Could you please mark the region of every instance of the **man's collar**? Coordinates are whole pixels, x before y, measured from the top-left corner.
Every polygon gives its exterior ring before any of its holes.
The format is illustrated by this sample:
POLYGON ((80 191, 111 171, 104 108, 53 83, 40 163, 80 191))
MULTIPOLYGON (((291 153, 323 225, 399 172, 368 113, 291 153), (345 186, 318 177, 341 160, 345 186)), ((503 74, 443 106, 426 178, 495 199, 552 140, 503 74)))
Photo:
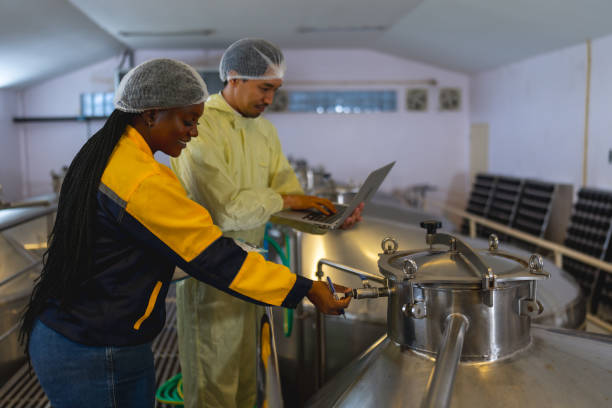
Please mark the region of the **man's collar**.
POLYGON ((248 118, 243 116, 230 105, 223 96, 221 92, 217 93, 210 96, 206 102, 206 107, 214 109, 231 114, 232 118, 233 127, 237 130, 246 128, 250 122, 258 118, 248 118))

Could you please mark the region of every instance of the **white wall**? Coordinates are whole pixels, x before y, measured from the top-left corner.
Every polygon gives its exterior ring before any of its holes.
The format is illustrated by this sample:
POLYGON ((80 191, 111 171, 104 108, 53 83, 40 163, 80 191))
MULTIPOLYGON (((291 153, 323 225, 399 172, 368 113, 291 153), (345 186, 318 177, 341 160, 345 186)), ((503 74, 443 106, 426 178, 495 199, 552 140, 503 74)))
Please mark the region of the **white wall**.
MULTIPOLYGON (((370 171, 391 161, 398 161, 381 189, 386 190, 425 182, 435 185, 439 190, 435 198, 446 200, 450 199, 462 205, 466 189, 468 166, 468 143, 469 93, 467 76, 443 70, 427 65, 367 50, 309 50, 305 51, 289 51, 285 52, 288 68, 284 89, 304 89, 304 86, 292 86, 292 81, 395 81, 418 80, 433 78, 438 81, 438 87, 429 86, 429 96, 428 111, 420 113, 408 112, 405 107, 406 85, 352 85, 350 89, 396 89, 399 96, 398 111, 393 113, 339 114, 270 113, 266 116, 276 125, 286 154, 306 158, 313 165, 324 165, 337 180, 362 182, 370 171), (459 112, 440 112, 438 108, 437 93, 440 87, 460 87, 465 101, 459 112)), ((346 86, 312 85, 307 89, 347 89, 346 86)))
POLYGON ((0 185, 2 185, 2 191, 0 194, 0 200, 11 201, 18 200, 22 198, 21 188, 22 184, 21 165, 20 155, 21 155, 19 139, 16 125, 13 124, 13 118, 16 114, 18 103, 16 92, 8 90, 0 90, 0 185))
MULTIPOLYGON (((582 183, 582 175, 587 74, 587 50, 586 43, 475 75, 471 79, 471 123, 488 123, 490 127, 489 160, 490 172, 573 184, 578 189, 582 183)), ((600 188, 612 188, 611 166, 608 162, 608 151, 612 146, 610 134, 612 127, 612 37, 606 37, 592 42, 592 66, 589 131, 587 185, 600 188)))
MULTIPOLYGON (((86 140, 102 126, 102 121, 91 122, 36 122, 17 125, 25 154, 23 160, 23 196, 33 196, 52 192, 52 185, 50 173, 53 170, 57 172, 65 165, 69 165, 72 159, 86 140)), ((109 92, 114 90, 114 68, 120 63, 117 57, 43 82, 27 88, 19 93, 22 101, 19 115, 26 117, 75 117, 80 115, 80 94, 87 92, 109 92)))
POLYGON ((608 189, 612 188, 612 166, 609 162, 609 151, 612 147, 612 35, 593 42, 592 53, 592 69, 589 130, 589 150, 587 175, 588 179, 588 185, 608 189))
MULTIPOLYGON (((271 113, 266 115, 278 128, 285 154, 307 159, 311 165, 323 164, 336 179, 343 181, 362 181, 371 170, 392 160, 398 161, 382 189, 388 189, 426 182, 439 186, 439 198, 447 199, 448 190, 453 190, 460 201, 464 198, 467 189, 469 100, 468 76, 366 50, 289 50, 285 53, 287 61, 286 89, 397 89, 399 93, 399 111, 394 113, 334 115, 271 113), (342 86, 292 86, 291 81, 338 81, 347 80, 370 81, 400 81, 434 78, 439 82, 438 87, 429 87, 429 110, 424 113, 407 113, 404 104, 406 86, 392 85, 342 86), (465 102, 459 112, 438 112, 437 91, 441 85, 461 88, 465 102)), ((27 160, 27 177, 24 181, 24 189, 29 196, 48 192, 51 188, 49 172, 68 163, 89 135, 93 134, 103 123, 92 123, 89 130, 85 124, 60 122, 21 125, 27 160)), ((28 88, 23 92, 24 116, 73 116, 79 114, 79 96, 81 92, 113 91, 113 72, 119 61, 118 57, 106 61, 28 88)), ((135 53, 135 63, 161 56, 181 59, 195 66, 216 66, 221 55, 220 51, 143 50, 135 53)), ((159 161, 167 162, 167 158, 159 155, 159 161)))

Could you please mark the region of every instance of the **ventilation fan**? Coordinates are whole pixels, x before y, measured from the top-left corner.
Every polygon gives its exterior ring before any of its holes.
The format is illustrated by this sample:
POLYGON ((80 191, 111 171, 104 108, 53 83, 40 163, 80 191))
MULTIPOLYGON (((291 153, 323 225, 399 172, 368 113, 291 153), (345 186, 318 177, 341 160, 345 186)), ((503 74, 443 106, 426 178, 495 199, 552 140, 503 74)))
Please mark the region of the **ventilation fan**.
POLYGON ((461 90, 458 88, 441 88, 440 91, 439 96, 440 110, 447 111, 459 111, 461 104, 461 90))
POLYGON ((411 89, 407 90, 406 99, 406 104, 407 110, 412 111, 427 111, 428 96, 427 89, 418 88, 416 89, 411 89))

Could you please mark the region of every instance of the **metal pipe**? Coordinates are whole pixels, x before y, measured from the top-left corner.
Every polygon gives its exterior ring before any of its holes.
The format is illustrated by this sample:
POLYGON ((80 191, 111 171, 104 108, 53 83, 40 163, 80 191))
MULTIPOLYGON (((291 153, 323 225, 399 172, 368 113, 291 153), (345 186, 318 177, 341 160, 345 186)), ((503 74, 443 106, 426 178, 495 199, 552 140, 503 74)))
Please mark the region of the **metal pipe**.
MULTIPOLYGON (((270 401, 282 401, 281 390, 281 385, 280 372, 278 360, 278 354, 276 344, 275 332, 274 325, 274 319, 271 306, 265 306, 265 312, 268 317, 268 319, 270 326, 270 340, 272 359, 274 370, 273 376, 272 377, 275 383, 275 386, 270 388, 278 393, 278 395, 268 395, 267 398, 270 401)), ((268 373, 273 368, 269 367, 268 373)), ((267 380, 271 380, 268 377, 267 380)))
POLYGON ((372 287, 368 288, 362 288, 352 289, 351 296, 355 299, 377 298, 390 296, 392 290, 387 287, 380 288, 378 287, 372 287))
POLYGON ((387 280, 382 276, 376 275, 345 265, 328 260, 323 258, 318 261, 317 266, 317 276, 323 276, 322 265, 327 265, 337 269, 351 274, 356 275, 363 279, 366 278, 375 282, 385 285, 387 280))
POLYGON ((469 326, 469 320, 462 314, 454 313, 447 316, 446 321, 446 326, 436 362, 429 379, 425 397, 421 405, 422 408, 440 408, 449 406, 453 388, 457 367, 461 356, 465 334, 469 326))
POLYGON ((6 202, 0 201, 0 209, 12 209, 32 207, 45 206, 49 206, 52 204, 51 201, 45 200, 40 201, 36 201, 16 202, 6 202))
POLYGON ((33 263, 21 270, 7 278, 1 281, 0 282, 0 287, 8 283, 14 279, 24 274, 38 266, 42 265, 43 261, 42 259, 33 263))
POLYGON ((23 224, 29 221, 37 219, 45 215, 52 214, 57 211, 57 204, 55 204, 46 207, 15 209, 0 209, 0 232, 11 228, 15 226, 23 224))
MULTIPOLYGON (((306 328, 303 304, 301 301, 296 307, 294 324, 297 324, 298 332, 294 334, 293 338, 296 339, 297 355, 297 371, 294 377, 296 384, 299 384, 299 392, 302 394, 304 383, 300 381, 300 372, 303 372, 305 365, 306 358, 305 353, 305 326, 306 328)), ((302 246, 302 232, 292 229, 288 229, 291 237, 291 255, 292 253, 291 260, 292 265, 291 270, 299 276, 303 276, 302 269, 302 254, 301 250, 302 246)), ((315 377, 317 374, 315 370, 315 377)), ((308 363, 311 364, 310 360, 308 363)))
POLYGON ((1 334, 0 335, 0 342, 1 342, 6 338, 7 338, 19 328, 21 324, 21 322, 18 322, 6 331, 5 333, 1 334))
MULTIPOLYGON (((317 311, 316 318, 316 362, 317 368, 315 372, 315 389, 318 390, 325 382, 326 359, 325 328, 325 318, 321 313, 317 311)), ((320 259, 317 264, 316 276, 320 282, 324 275, 322 269, 323 265, 327 265, 342 271, 359 276, 362 279, 366 278, 386 286, 386 281, 384 277, 375 275, 370 273, 325 259, 320 259)))
MULTIPOLYGON (((316 316, 316 359, 315 390, 319 390, 325 382, 326 359, 325 328, 325 316, 321 312, 317 311, 316 316)), ((321 279, 319 276, 319 282, 321 279)))

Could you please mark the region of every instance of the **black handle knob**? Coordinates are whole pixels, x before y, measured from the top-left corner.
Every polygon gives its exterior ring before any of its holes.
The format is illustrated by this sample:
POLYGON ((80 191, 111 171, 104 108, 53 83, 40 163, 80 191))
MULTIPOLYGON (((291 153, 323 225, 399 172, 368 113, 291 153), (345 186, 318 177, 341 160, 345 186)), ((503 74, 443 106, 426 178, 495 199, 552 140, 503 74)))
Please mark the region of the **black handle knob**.
POLYGON ((427 230, 427 234, 436 234, 437 230, 437 229, 442 227, 442 223, 440 221, 434 220, 426 220, 420 223, 421 227, 426 229, 427 230))

